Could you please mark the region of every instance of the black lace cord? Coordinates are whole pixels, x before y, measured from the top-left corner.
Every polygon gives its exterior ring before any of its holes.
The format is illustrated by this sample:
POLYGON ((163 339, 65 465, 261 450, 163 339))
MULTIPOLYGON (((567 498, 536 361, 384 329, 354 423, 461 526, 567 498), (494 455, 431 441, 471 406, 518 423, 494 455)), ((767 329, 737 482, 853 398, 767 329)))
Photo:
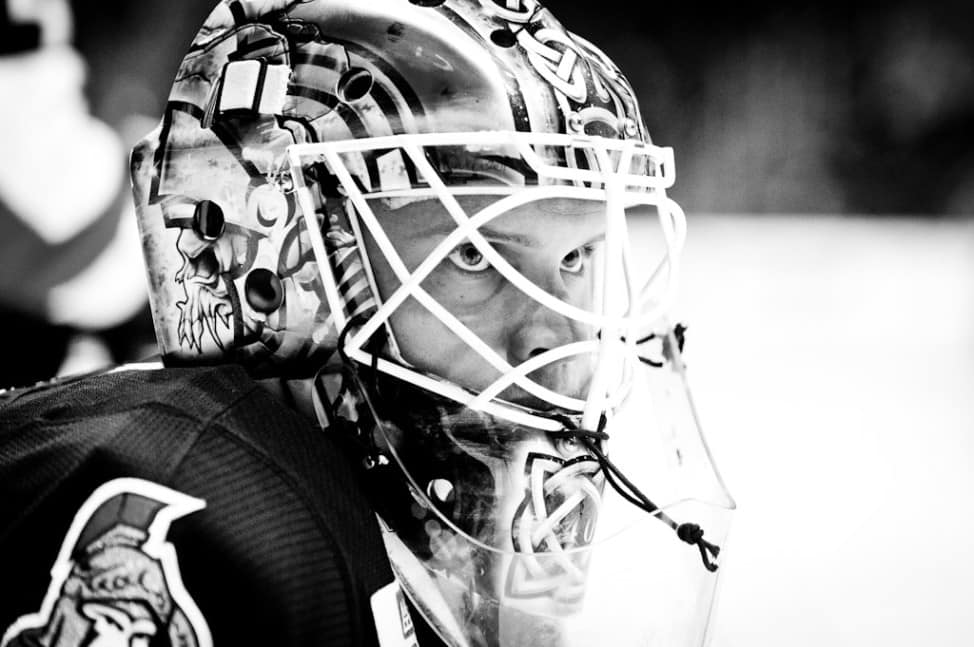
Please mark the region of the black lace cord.
POLYGON ((327 419, 327 427, 332 427, 335 423, 336 419, 335 410, 337 407, 337 403, 341 401, 344 389, 344 380, 333 401, 325 388, 322 376, 323 368, 316 373, 313 382, 313 387, 327 419))
MULTIPOLYGON (((365 430, 357 423, 346 419, 338 415, 337 406, 347 392, 346 378, 351 378, 362 390, 366 388, 358 370, 356 363, 345 353, 345 343, 348 335, 353 328, 368 321, 368 315, 357 315, 349 320, 339 335, 337 342, 337 351, 342 362, 344 371, 343 378, 339 393, 334 402, 323 400, 331 410, 327 415, 331 423, 339 426, 341 430, 348 432, 365 455, 364 463, 367 468, 371 468, 382 463, 382 453, 376 444, 373 433, 365 430)), ((369 386, 371 395, 376 394, 377 384, 377 370, 378 354, 373 352, 372 363, 372 380, 369 386)))
MULTIPOLYGON (((609 435, 603 431, 608 419, 603 414, 597 431, 578 428, 572 420, 565 416, 556 416, 566 427, 566 431, 558 433, 578 439, 591 451, 606 477, 607 482, 626 500, 662 521, 675 530, 678 537, 684 542, 698 547, 705 568, 711 572, 717 571, 718 565, 710 559, 719 555, 720 547, 705 540, 703 531, 698 524, 690 523, 678 524, 661 510, 626 477, 601 449, 600 443, 609 439, 609 435)), ((366 467, 372 467, 380 463, 381 454, 371 433, 365 433, 357 424, 342 418, 333 410, 328 413, 329 419, 346 427, 351 427, 352 435, 366 453, 366 467)), ((345 352, 345 341, 352 328, 368 321, 368 316, 358 315, 349 320, 338 337, 337 350, 347 374, 362 388, 366 388, 355 363, 345 352)), ((373 351, 371 365, 372 377, 368 393, 374 397, 377 393, 377 374, 378 354, 373 351)), ((682 351, 684 326, 678 325, 676 335, 682 351)), ((347 392, 347 388, 343 380, 339 393, 347 392)), ((655 335, 651 335, 641 341, 646 342, 655 335)), ((334 408, 340 398, 330 405, 334 408)))
POLYGON ((618 494, 631 503, 674 529, 679 539, 688 544, 697 546, 704 566, 709 572, 715 572, 719 566, 711 559, 719 556, 720 547, 704 539, 704 532, 698 524, 692 523, 679 524, 659 509, 636 485, 631 482, 603 451, 600 445, 602 441, 608 440, 609 436, 601 428, 605 426, 606 420, 604 416, 599 424, 601 430, 595 431, 580 429, 570 429, 562 433, 578 439, 589 449, 599 464, 608 482, 618 494))

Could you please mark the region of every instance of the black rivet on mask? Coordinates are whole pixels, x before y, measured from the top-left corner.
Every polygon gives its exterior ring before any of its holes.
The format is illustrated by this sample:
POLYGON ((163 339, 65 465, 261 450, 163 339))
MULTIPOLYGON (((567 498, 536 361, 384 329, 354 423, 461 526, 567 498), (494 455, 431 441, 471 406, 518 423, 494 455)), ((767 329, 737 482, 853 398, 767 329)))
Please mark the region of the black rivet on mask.
POLYGON ((318 27, 310 23, 302 22, 287 22, 285 26, 286 33, 296 41, 301 42, 309 42, 316 39, 319 34, 318 27))
POLYGON ((627 137, 636 137, 638 134, 638 126, 634 119, 628 118, 622 119, 622 130, 627 137))
POLYGON ((412 4, 423 7, 435 7, 443 4, 446 0, 409 0, 412 4))
POLYGON ((283 287, 278 276, 269 270, 261 268, 250 271, 245 282, 245 297, 249 305, 256 311, 267 314, 276 311, 283 302, 284 294, 283 287))
POLYGON ((368 70, 361 68, 351 68, 340 77, 337 86, 337 94, 344 102, 353 102, 367 96, 371 89, 373 84, 373 76, 368 70))
POLYGON ((516 35, 510 29, 498 29, 491 32, 490 37, 491 41, 497 46, 507 48, 513 47, 517 41, 516 35))
POLYGON ((220 237, 224 231, 225 227, 225 218, 221 207, 214 202, 208 200, 204 200, 196 204, 193 217, 193 230, 203 239, 209 241, 213 241, 220 237))

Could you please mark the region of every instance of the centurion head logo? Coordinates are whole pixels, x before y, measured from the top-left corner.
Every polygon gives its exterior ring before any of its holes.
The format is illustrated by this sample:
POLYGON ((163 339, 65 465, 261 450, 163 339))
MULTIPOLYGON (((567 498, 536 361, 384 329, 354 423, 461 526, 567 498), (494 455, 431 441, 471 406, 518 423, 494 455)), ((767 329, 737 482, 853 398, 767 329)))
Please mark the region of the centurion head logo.
POLYGON ((211 647, 211 636, 204 618, 182 583, 174 547, 166 539, 172 521, 205 507, 205 502, 154 483, 138 479, 124 478, 111 481, 98 488, 80 508, 66 536, 51 572, 51 582, 39 611, 21 616, 4 633, 0 647, 17 647, 24 645, 51 647, 144 647, 159 645, 186 647, 211 647))

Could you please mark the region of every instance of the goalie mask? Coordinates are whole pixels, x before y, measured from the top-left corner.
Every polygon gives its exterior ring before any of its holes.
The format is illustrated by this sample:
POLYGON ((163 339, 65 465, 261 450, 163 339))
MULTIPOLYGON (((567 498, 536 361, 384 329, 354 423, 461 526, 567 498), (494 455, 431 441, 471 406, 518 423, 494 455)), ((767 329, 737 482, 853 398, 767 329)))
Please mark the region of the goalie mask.
POLYGON ((733 506, 700 436, 681 361, 683 329, 669 318, 685 231, 684 213, 665 191, 674 181, 673 150, 653 145, 645 131, 631 87, 605 54, 565 29, 535 0, 224 1, 209 17, 180 66, 161 125, 134 150, 132 167, 158 340, 167 364, 242 362, 255 376, 314 380, 316 410, 329 431, 349 440, 367 468, 391 563, 406 593, 441 637, 450 645, 701 645, 705 640, 715 596, 719 551, 733 506))

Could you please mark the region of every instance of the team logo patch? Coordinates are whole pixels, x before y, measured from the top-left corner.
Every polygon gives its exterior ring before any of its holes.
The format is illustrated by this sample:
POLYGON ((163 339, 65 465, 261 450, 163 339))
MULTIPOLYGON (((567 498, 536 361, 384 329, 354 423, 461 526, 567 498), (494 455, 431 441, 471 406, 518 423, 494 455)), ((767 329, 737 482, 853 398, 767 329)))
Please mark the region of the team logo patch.
POLYGON ((211 647, 212 642, 208 626, 195 603, 183 586, 173 545, 166 540, 171 523, 179 518, 205 508, 205 502, 154 483, 139 479, 125 478, 111 481, 99 487, 78 510, 51 571, 51 582, 39 611, 19 617, 4 633, 0 647, 44 646, 49 647, 145 647, 151 645, 171 645, 175 647, 211 647))

